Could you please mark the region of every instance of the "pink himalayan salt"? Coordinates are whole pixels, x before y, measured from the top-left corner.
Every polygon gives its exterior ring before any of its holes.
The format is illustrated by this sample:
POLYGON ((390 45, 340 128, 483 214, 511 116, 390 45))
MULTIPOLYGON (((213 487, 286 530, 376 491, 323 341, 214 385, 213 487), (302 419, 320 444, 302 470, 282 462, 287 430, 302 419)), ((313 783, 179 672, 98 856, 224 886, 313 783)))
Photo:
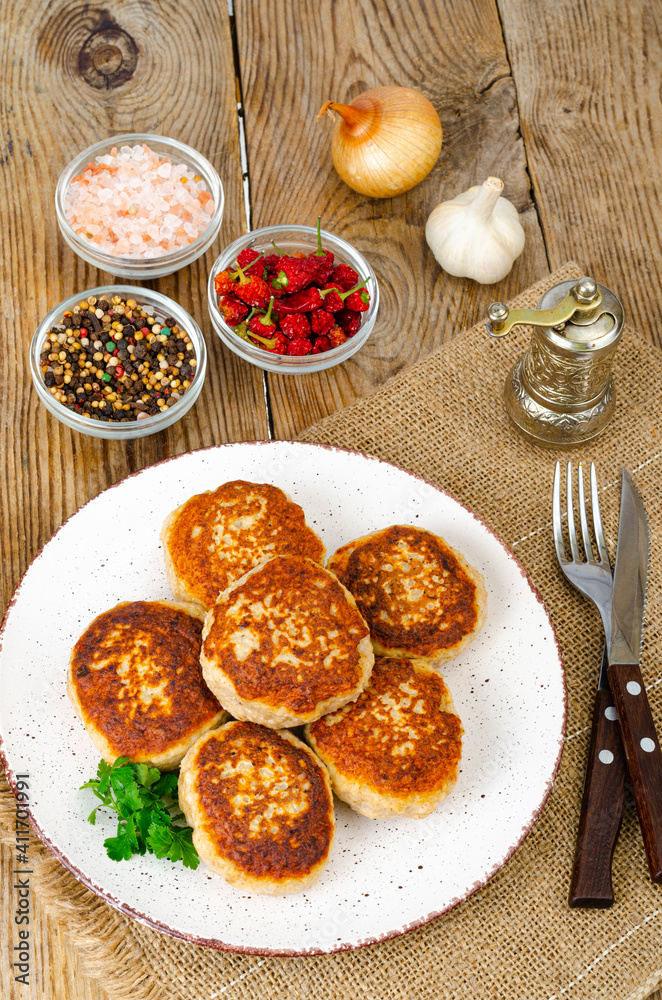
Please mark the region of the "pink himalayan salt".
POLYGON ((215 205, 201 178, 184 164, 173 164, 167 157, 158 155, 146 145, 112 147, 109 154, 98 157, 70 182, 65 198, 65 218, 76 234, 91 243, 100 251, 110 255, 149 259, 160 257, 188 246, 207 229, 215 205))

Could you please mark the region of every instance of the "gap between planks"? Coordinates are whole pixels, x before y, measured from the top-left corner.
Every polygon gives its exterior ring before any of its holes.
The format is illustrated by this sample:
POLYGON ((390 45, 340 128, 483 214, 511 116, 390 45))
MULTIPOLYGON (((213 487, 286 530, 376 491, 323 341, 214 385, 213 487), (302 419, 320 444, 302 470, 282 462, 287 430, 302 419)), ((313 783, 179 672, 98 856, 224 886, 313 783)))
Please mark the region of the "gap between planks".
MULTIPOLYGON (((234 0, 227 0, 236 89, 236 104, 244 203, 246 231, 250 232, 252 228, 252 211, 250 169, 248 151, 241 70, 234 4, 234 0)), ((275 436, 274 419, 267 371, 262 370, 262 382, 267 421, 269 440, 273 440, 275 436)))
MULTIPOLYGON (((525 171, 529 182, 530 200, 536 214, 548 267, 551 273, 552 269, 546 235, 529 166, 529 159, 526 140, 521 127, 521 120, 520 105, 517 82, 514 72, 503 20, 498 0, 494 0, 494 5, 500 28, 505 56, 509 69, 514 91, 519 134, 521 138, 525 161, 525 171)), ((228 0, 229 4, 234 0, 228 0)))

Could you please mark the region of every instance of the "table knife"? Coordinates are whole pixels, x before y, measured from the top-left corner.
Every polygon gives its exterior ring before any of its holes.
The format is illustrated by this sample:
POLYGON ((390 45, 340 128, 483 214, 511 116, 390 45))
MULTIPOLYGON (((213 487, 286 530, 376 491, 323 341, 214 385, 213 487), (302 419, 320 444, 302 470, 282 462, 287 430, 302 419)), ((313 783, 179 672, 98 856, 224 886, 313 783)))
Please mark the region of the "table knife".
POLYGON ((607 675, 608 660, 606 644, 603 653, 594 705, 592 727, 569 898, 569 906, 576 907, 606 908, 614 903, 611 873, 612 857, 620 828, 624 809, 626 761, 607 675))
POLYGON ((611 636, 608 652, 608 677, 615 704, 652 881, 662 882, 662 755, 640 668, 640 664, 649 552, 649 532, 645 508, 629 473, 623 468, 620 514, 616 560, 613 577, 611 636))

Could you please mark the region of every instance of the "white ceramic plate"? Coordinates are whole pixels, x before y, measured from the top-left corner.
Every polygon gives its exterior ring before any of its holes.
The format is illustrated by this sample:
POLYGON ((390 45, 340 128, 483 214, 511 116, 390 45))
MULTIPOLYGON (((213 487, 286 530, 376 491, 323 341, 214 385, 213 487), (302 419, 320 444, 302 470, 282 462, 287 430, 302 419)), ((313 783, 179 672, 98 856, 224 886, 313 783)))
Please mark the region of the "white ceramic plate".
POLYGON ((76 877, 118 909, 163 931, 216 948, 265 954, 327 953, 374 943, 425 923, 468 897, 498 871, 526 837, 547 799, 558 767, 565 731, 565 691, 563 667, 555 634, 540 597, 514 555, 485 524, 450 495, 402 469, 360 454, 298 442, 237 443, 183 455, 139 472, 98 495, 63 524, 37 556, 19 584, 4 621, 0 659, 0 746, 8 778, 28 772, 33 825, 41 838, 76 877), (190 496, 236 478, 279 485, 299 503, 331 553, 342 543, 393 523, 411 523, 442 535, 485 575, 489 611, 484 629, 459 659, 446 664, 445 675, 465 730, 461 773, 451 796, 426 820, 370 821, 337 802, 337 836, 330 862, 319 882, 309 892, 280 898, 242 894, 201 865, 195 872, 148 855, 117 864, 106 857, 102 840, 116 831, 112 819, 100 817, 94 827, 85 820, 96 799, 78 786, 95 775, 98 755, 66 697, 66 671, 72 645, 94 616, 124 600, 169 597, 158 531, 166 515, 190 496))

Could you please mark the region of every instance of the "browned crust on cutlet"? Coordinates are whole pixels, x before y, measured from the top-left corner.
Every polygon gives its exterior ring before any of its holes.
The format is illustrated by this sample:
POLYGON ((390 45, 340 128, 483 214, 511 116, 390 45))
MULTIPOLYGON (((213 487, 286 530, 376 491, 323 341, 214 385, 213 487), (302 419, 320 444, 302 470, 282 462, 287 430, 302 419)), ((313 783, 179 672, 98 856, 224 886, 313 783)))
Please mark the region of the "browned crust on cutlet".
POLYGON ((164 754, 168 756, 173 747, 181 747, 177 764, 193 737, 223 719, 223 710, 203 679, 199 659, 202 629, 201 619, 170 602, 135 601, 122 603, 98 616, 87 628, 74 647, 69 668, 69 689, 72 700, 92 738, 96 735, 106 744, 107 757, 127 756, 135 760, 155 760, 164 754), (139 695, 148 687, 162 692, 146 702, 139 695))
POLYGON ((411 656, 446 659, 460 651, 484 623, 486 594, 481 574, 467 563, 463 556, 447 544, 444 539, 426 530, 406 525, 395 525, 344 545, 330 558, 328 566, 355 597, 358 608, 368 623, 376 655, 411 656), (409 551, 421 556, 423 560, 409 559, 403 555, 402 544, 409 551), (423 592, 419 601, 409 601, 408 594, 413 590, 423 592), (407 622, 407 616, 413 614, 415 620, 407 622))
POLYGON ((311 883, 327 862, 334 836, 335 822, 331 789, 326 769, 304 743, 288 732, 280 733, 251 723, 238 721, 229 723, 202 738, 188 753, 182 765, 180 780, 180 802, 188 821, 194 827, 194 842, 207 864, 235 884, 252 891, 275 893, 297 891, 311 883), (253 769, 246 770, 243 763, 248 759, 253 769), (265 779, 263 768, 275 777, 265 779))
POLYGON ((238 480, 226 483, 214 490, 193 496, 169 515, 164 524, 161 536, 163 544, 169 581, 176 596, 197 601, 205 610, 214 604, 219 593, 259 563, 278 554, 301 555, 322 563, 326 549, 317 534, 306 525, 304 511, 278 487, 238 480), (247 520, 261 513, 260 518, 247 527, 247 520))
POLYGON ((278 728, 309 721, 355 697, 364 686, 374 658, 370 648, 368 629, 357 609, 353 598, 331 573, 309 559, 279 556, 249 572, 226 591, 206 616, 201 659, 205 680, 233 715, 278 728), (276 713, 273 717, 242 715, 234 696, 250 711, 249 703, 276 713))
POLYGON ((306 737, 315 751, 328 767, 336 794, 364 814, 379 818, 395 814, 419 816, 429 814, 456 782, 462 747, 462 724, 454 711, 451 696, 442 676, 422 662, 400 658, 376 658, 369 683, 356 701, 306 727, 306 737))

